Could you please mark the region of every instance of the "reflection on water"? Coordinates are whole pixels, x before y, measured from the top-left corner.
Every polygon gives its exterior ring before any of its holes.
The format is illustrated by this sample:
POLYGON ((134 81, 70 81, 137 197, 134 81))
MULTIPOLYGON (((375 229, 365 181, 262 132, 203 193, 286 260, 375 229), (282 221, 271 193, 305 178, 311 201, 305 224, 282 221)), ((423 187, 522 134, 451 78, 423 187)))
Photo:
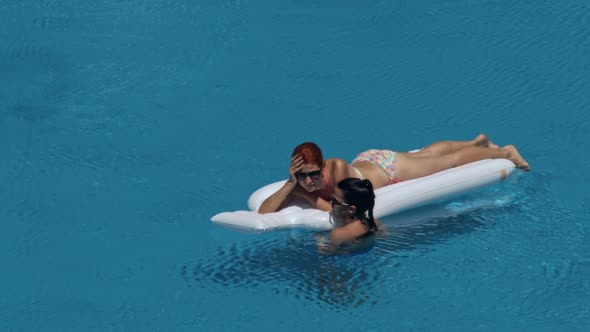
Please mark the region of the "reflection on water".
POLYGON ((372 297, 373 285, 378 282, 378 274, 368 272, 365 264, 349 264, 349 261, 357 260, 354 255, 330 256, 319 253, 310 233, 304 233, 297 237, 293 236, 259 240, 243 244, 233 244, 228 248, 219 248, 215 254, 196 263, 183 266, 180 273, 189 286, 210 287, 211 283, 226 287, 255 287, 263 285, 272 288, 276 293, 285 294, 296 298, 343 308, 356 307, 370 301, 372 297))
POLYGON ((272 289, 278 294, 282 294, 313 302, 321 306, 329 306, 333 309, 344 310, 366 305, 372 306, 378 302, 379 296, 378 289, 385 280, 390 269, 396 269, 410 253, 426 253, 449 238, 494 225, 493 214, 514 213, 511 206, 501 206, 492 213, 485 209, 446 218, 431 219, 418 224, 404 225, 395 227, 385 224, 382 231, 376 237, 372 245, 363 247, 361 251, 342 253, 338 255, 326 255, 318 252, 316 243, 310 232, 300 232, 285 234, 277 233, 271 238, 265 238, 243 243, 235 243, 227 247, 220 247, 215 253, 196 262, 182 266, 180 274, 189 287, 209 288, 213 285, 225 287, 264 287, 272 289))
MULTIPOLYGON (((477 211, 444 218, 435 218, 423 221, 422 223, 417 223, 392 227, 387 228, 383 233, 378 236, 378 240, 375 246, 375 250, 387 253, 394 253, 399 255, 401 252, 411 250, 415 251, 426 252, 433 249, 436 244, 442 243, 448 239, 459 235, 493 227, 496 219, 492 213, 484 211, 477 211)), ((499 212, 509 214, 514 207, 504 207, 496 209, 495 213, 499 212)))

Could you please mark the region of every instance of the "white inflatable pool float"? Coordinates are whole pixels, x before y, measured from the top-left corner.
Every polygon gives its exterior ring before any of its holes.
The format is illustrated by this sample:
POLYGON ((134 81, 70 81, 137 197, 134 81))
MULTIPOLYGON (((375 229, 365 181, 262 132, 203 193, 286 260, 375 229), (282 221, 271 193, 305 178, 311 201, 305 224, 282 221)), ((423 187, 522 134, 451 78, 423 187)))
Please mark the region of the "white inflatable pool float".
MULTIPOLYGON (((507 159, 487 159, 446 170, 429 176, 386 186, 375 190, 376 198, 374 213, 374 218, 381 218, 409 210, 416 207, 442 200, 502 181, 515 170, 515 165, 507 159)), ((276 230, 298 228, 316 230, 331 230, 333 226, 329 212, 296 206, 288 207, 275 213, 261 214, 256 212, 264 200, 284 185, 286 179, 264 186, 253 193, 248 200, 248 207, 250 211, 223 212, 213 216, 211 220, 215 223, 222 226, 243 231, 254 232, 263 232, 276 230)), ((424 219, 436 217, 442 217, 440 209, 432 209, 432 211, 421 211, 419 215, 424 219)))

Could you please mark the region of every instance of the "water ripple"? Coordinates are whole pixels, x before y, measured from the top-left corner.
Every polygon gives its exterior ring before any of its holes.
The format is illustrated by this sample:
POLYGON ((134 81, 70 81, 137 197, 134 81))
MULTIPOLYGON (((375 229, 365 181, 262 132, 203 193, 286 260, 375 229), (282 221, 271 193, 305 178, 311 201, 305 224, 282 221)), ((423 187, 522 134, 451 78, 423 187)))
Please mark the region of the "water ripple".
POLYGON ((60 32, 68 31, 72 29, 73 22, 70 16, 64 15, 45 15, 43 16, 37 17, 32 20, 32 25, 39 28, 43 30, 59 31, 60 32))
MULTIPOLYGON (((209 288, 213 284, 223 287, 238 288, 250 288, 263 287, 272 289, 277 293, 313 302, 321 306, 327 305, 335 310, 346 310, 379 303, 378 286, 390 278, 388 270, 400 268, 401 264, 400 258, 423 254, 436 249, 438 245, 451 238, 475 231, 494 227, 495 220, 485 208, 449 218, 432 219, 419 224, 396 227, 385 227, 375 240, 357 251, 345 252, 341 255, 324 255, 317 251, 316 244, 306 232, 303 236, 285 235, 270 239, 266 238, 246 243, 235 243, 226 248, 221 246, 213 255, 193 263, 185 264, 180 271, 180 275, 189 287, 209 288)), ((496 213, 500 216, 514 212, 512 207, 503 205, 496 213)))
POLYGON ((189 287, 209 288, 211 283, 226 287, 240 287, 247 288, 264 287, 272 289, 276 293, 314 302, 320 305, 327 305, 337 310, 343 310, 371 303, 380 277, 378 273, 368 273, 363 265, 349 263, 356 260, 348 254, 349 261, 342 257, 326 256, 317 252, 315 242, 306 241, 292 237, 271 240, 260 240, 245 244, 234 244, 227 248, 219 248, 213 256, 197 263, 184 265, 179 272, 189 287))

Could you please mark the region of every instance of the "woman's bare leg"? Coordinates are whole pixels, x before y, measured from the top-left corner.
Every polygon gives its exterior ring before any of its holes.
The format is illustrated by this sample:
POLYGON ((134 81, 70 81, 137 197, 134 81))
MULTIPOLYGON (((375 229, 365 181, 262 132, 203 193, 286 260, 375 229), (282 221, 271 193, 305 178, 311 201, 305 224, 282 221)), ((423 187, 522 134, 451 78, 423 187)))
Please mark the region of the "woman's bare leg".
POLYGON ((398 163, 396 173, 396 177, 401 181, 413 179, 433 174, 444 170, 463 165, 468 163, 486 159, 490 159, 503 158, 508 159, 515 163, 516 167, 524 171, 530 170, 529 164, 524 160, 515 147, 510 145, 500 148, 490 148, 479 146, 473 146, 465 147, 454 152, 439 156, 429 156, 416 157, 409 153, 398 153, 398 163))
POLYGON ((517 149, 512 145, 507 145, 502 148, 503 150, 507 150, 509 152, 508 159, 512 161, 516 166, 518 168, 522 170, 523 171, 530 171, 530 166, 528 162, 522 157, 517 149))
POLYGON ((418 152, 414 153, 414 156, 419 157, 426 157, 441 156, 446 154, 453 153, 461 149, 468 147, 472 147, 477 146, 482 147, 499 148, 496 144, 492 143, 485 134, 479 134, 477 137, 470 141, 443 141, 435 142, 423 149, 418 152))

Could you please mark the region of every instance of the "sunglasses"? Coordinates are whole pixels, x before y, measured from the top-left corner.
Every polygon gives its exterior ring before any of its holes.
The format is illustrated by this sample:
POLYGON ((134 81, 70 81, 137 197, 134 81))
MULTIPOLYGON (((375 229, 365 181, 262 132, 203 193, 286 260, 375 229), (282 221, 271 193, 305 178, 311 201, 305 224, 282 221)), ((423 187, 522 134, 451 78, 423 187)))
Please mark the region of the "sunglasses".
POLYGON ((321 171, 319 170, 316 171, 308 172, 307 173, 303 172, 299 172, 295 173, 295 177, 296 176, 298 180, 304 180, 308 177, 309 177, 314 180, 319 178, 321 174, 321 171))
POLYGON ((332 197, 331 204, 332 208, 333 208, 337 206, 350 206, 350 204, 340 202, 337 200, 333 198, 332 197))

